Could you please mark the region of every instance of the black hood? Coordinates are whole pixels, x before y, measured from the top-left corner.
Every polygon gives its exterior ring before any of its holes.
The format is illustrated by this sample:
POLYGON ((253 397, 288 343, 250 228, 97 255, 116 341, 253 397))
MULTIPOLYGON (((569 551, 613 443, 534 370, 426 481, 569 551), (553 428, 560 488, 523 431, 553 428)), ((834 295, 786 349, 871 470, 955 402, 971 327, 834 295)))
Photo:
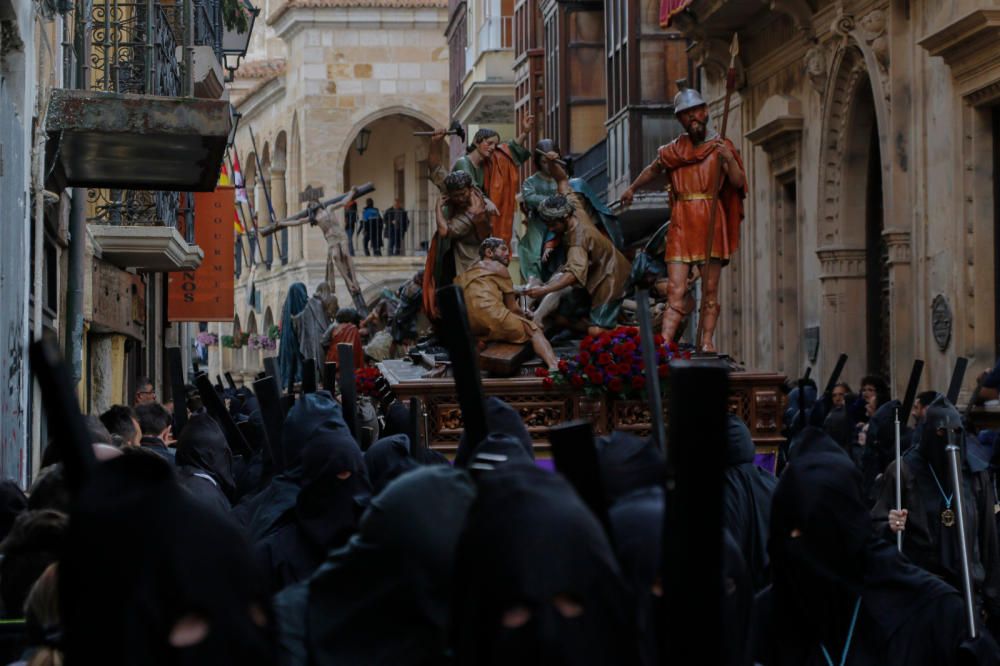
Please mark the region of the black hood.
POLYGON ((207 415, 197 415, 190 419, 181 434, 176 445, 176 462, 178 466, 194 468, 208 474, 218 483, 220 488, 231 500, 234 496, 236 488, 233 473, 232 455, 223 432, 213 418, 207 415))
POLYGON ((467 473, 450 467, 434 466, 413 470, 391 484, 372 501, 361 522, 359 531, 344 548, 332 552, 310 580, 306 628, 308 653, 314 663, 359 666, 390 664, 397 666, 419 666, 443 663, 451 597, 456 544, 476 489, 467 473))
POLYGON ((64 625, 64 642, 67 664, 210 665, 221 664, 272 665, 277 657, 269 601, 242 535, 229 520, 205 508, 177 484, 170 464, 155 455, 127 455, 101 463, 83 490, 70 517, 67 550, 59 566, 60 612, 64 625), (173 648, 167 640, 172 628, 184 617, 202 618, 208 625, 207 635, 193 647, 173 648))
POLYGON ((787 462, 791 463, 798 458, 809 454, 824 453, 835 455, 839 454, 849 459, 848 452, 823 430, 809 425, 796 435, 790 445, 787 462))
POLYGON ((296 474, 301 462, 304 447, 315 431, 324 426, 331 430, 347 429, 340 403, 333 399, 330 393, 323 389, 300 397, 289 411, 283 423, 280 450, 274 452, 276 473, 287 471, 296 474))
POLYGON ((755 446, 750 432, 746 425, 739 417, 730 413, 728 417, 726 465, 730 466, 753 463, 755 458, 755 446))
POLYGON ((363 507, 367 505, 371 490, 362 453, 345 424, 325 421, 310 433, 303 449, 301 466, 303 470, 302 485, 296 501, 296 521, 303 536, 316 547, 324 552, 344 544, 356 528, 363 507))
POLYGON ((626 586, 602 528, 566 480, 533 466, 511 465, 479 477, 479 493, 468 518, 458 547, 455 581, 456 598, 453 613, 456 664, 544 664, 548 666, 635 663, 634 621, 626 586), (573 601, 582 613, 567 613, 556 606, 557 597, 573 601), (504 624, 504 618, 513 615, 515 621, 504 624))
MULTIPOLYGON (((961 459, 967 463, 973 462, 967 455, 964 429, 961 414, 944 396, 940 396, 927 407, 918 445, 918 451, 923 459, 932 465, 939 477, 948 473, 949 467, 946 449, 949 442, 949 434, 953 435, 954 442, 959 446, 961 459)), ((983 468, 981 462, 976 459, 976 468, 983 468)))
POLYGON ((663 454, 651 438, 641 438, 622 431, 615 431, 610 436, 602 437, 597 440, 597 447, 603 484, 608 500, 612 502, 623 495, 640 488, 662 484, 665 461, 663 454))
MULTIPOLYGON (((501 399, 491 396, 485 401, 486 420, 488 435, 506 435, 519 442, 529 457, 533 460, 535 459, 531 436, 518 411, 501 399)), ((470 456, 478 448, 479 442, 474 443, 469 447, 466 442, 466 435, 463 431, 462 439, 458 451, 468 451, 470 456)), ((456 457, 455 463, 461 465, 469 464, 467 459, 460 460, 456 457)))
POLYGON ((798 629, 822 637, 827 632, 842 639, 846 632, 846 624, 863 585, 866 547, 872 539, 871 518, 861 492, 861 474, 850 459, 842 453, 805 453, 787 467, 780 478, 773 499, 768 548, 775 594, 787 621, 798 629))
POLYGON ((415 467, 418 463, 411 457, 409 439, 406 434, 396 434, 379 439, 364 452, 364 461, 372 487, 373 493, 378 494, 394 479, 403 473, 415 467))

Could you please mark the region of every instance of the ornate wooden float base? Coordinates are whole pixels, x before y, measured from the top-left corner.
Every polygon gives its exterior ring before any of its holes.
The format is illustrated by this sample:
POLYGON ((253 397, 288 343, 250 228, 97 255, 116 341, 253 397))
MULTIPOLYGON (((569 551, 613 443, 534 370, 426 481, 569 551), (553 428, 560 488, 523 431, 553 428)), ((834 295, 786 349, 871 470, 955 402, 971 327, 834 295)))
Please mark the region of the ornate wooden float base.
MULTIPOLYGON (((485 394, 503 399, 518 410, 533 439, 537 457, 549 458, 548 432, 550 427, 573 419, 588 418, 594 423, 595 431, 602 434, 615 430, 629 431, 641 436, 649 435, 650 412, 644 400, 610 400, 590 397, 568 387, 543 388, 541 378, 532 377, 484 378, 483 383, 485 394)), ((456 451, 463 429, 461 411, 456 397, 454 381, 449 377, 424 379, 425 369, 407 361, 391 360, 378 364, 396 396, 405 401, 416 396, 422 403, 430 446, 450 456, 456 451)), ((755 371, 735 371, 730 373, 730 409, 748 425, 756 447, 758 464, 773 471, 782 437, 782 384, 786 377, 778 373, 755 371)), ((669 415, 665 406, 665 418, 669 424, 669 415)))

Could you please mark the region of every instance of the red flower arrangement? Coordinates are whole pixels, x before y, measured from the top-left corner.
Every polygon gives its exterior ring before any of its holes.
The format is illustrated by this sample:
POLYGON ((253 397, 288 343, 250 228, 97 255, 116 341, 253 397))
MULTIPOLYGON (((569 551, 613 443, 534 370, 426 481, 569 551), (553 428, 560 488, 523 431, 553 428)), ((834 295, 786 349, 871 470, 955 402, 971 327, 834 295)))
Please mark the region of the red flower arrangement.
POLYGON ((359 368, 355 370, 356 389, 358 394, 367 396, 377 398, 378 394, 375 383, 378 378, 382 376, 378 366, 367 367, 359 368))
MULTIPOLYGON (((543 377, 543 387, 550 388, 558 384, 581 389, 587 394, 593 396, 606 393, 618 398, 629 398, 643 395, 646 379, 638 328, 623 326, 596 336, 587 336, 580 343, 578 353, 571 359, 560 359, 557 371, 551 373, 543 368, 536 369, 536 376, 543 377)), ((657 349, 657 373, 660 378, 666 378, 669 374, 669 362, 676 358, 690 358, 690 351, 681 352, 674 342, 666 342, 659 334, 653 339, 657 349)), ((661 391, 665 390, 666 383, 661 383, 661 391)))

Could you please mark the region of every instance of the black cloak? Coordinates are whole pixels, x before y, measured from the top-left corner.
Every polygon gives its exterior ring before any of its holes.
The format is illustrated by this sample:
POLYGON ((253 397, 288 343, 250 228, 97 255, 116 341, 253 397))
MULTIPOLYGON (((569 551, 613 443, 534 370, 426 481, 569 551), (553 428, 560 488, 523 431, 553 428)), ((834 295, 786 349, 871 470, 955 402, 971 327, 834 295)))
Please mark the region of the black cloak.
MULTIPOLYGON (((867 509, 861 493, 861 474, 849 459, 840 454, 818 453, 800 457, 783 472, 773 499, 769 548, 774 584, 758 594, 755 612, 755 659, 764 666, 819 666, 827 664, 820 645, 825 646, 835 663, 840 663, 847 637, 851 635, 846 661, 853 666, 946 666, 957 663, 970 647, 991 653, 997 649, 990 637, 982 635, 978 646, 967 645, 962 598, 955 589, 912 564, 891 545, 872 535, 867 509), (849 630, 857 608, 854 631, 849 630)), ((994 659, 962 663, 997 663, 994 659)))
POLYGON ((728 442, 724 475, 723 524, 739 546, 752 579, 755 592, 764 588, 768 581, 767 537, 769 529, 771 499, 778 480, 773 475, 754 464, 755 448, 750 432, 742 420, 731 413, 728 418, 728 442))
POLYGON ((358 520, 370 496, 370 487, 362 454, 356 442, 342 423, 325 421, 309 434, 302 456, 301 488, 296 497, 294 507, 281 516, 274 532, 260 541, 256 550, 263 567, 271 572, 272 588, 275 592, 312 574, 331 549, 342 546, 356 529, 358 520))
POLYGON ((508 465, 479 476, 479 493, 469 514, 456 556, 453 614, 453 635, 456 664, 492 664, 547 665, 634 664, 637 658, 632 609, 625 582, 601 526, 564 479, 529 465, 508 465))
POLYGON ((281 517, 294 506, 303 480, 302 451, 314 432, 325 426, 328 431, 342 431, 349 434, 340 406, 326 390, 301 396, 289 411, 282 428, 282 441, 278 451, 274 453, 277 474, 262 491, 245 499, 233 509, 233 516, 245 527, 252 542, 256 542, 273 531, 281 517))

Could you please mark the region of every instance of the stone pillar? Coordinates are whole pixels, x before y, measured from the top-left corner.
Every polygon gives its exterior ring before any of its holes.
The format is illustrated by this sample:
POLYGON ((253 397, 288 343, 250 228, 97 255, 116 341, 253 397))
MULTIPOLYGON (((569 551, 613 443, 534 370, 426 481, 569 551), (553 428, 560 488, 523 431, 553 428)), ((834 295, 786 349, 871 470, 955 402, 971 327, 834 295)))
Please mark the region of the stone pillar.
POLYGON ((893 395, 901 394, 905 390, 915 354, 915 329, 913 319, 913 279, 912 274, 910 234, 909 230, 885 229, 882 234, 888 249, 889 293, 891 349, 890 364, 890 387, 893 395))
MULTIPOLYGON (((284 169, 279 169, 272 166, 270 170, 269 187, 270 188, 271 200, 276 220, 280 220, 286 217, 286 202, 285 173, 284 169)), ((277 232, 272 236, 274 240, 274 256, 276 261, 280 264, 280 259, 283 254, 281 242, 282 236, 282 232, 277 232)))
MULTIPOLYGON (((821 265, 820 277, 822 302, 821 309, 819 355, 821 372, 827 373, 832 370, 840 353, 847 353, 849 358, 842 377, 855 381, 866 373, 867 367, 866 330, 866 295, 865 266, 866 252, 864 248, 827 248, 817 249, 821 265)), ((821 376, 816 383, 820 384, 823 380, 821 376)))

